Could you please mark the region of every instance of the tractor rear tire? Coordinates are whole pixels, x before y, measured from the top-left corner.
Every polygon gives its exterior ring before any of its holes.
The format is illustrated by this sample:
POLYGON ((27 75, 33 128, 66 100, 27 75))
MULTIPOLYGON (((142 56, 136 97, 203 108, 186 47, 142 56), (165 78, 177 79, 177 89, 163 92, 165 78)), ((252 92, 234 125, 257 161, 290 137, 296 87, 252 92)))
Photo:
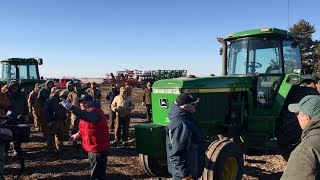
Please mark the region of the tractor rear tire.
POLYGON ((243 172, 244 163, 243 154, 237 144, 229 140, 220 140, 210 144, 208 148, 206 153, 205 166, 201 179, 204 180, 210 180, 215 179, 219 180, 226 179, 241 179, 243 172))
POLYGON ((318 91, 316 89, 308 87, 297 87, 295 91, 287 96, 288 98, 281 112, 281 119, 279 119, 276 123, 276 133, 277 143, 281 154, 285 160, 288 160, 290 154, 294 149, 300 142, 300 141, 302 130, 300 126, 297 118, 296 115, 288 110, 288 105, 292 103, 298 103, 301 99, 307 95, 319 95, 318 91))
POLYGON ((159 177, 167 177, 169 176, 167 164, 166 160, 158 160, 151 157, 147 155, 139 154, 139 160, 143 168, 148 175, 159 177))

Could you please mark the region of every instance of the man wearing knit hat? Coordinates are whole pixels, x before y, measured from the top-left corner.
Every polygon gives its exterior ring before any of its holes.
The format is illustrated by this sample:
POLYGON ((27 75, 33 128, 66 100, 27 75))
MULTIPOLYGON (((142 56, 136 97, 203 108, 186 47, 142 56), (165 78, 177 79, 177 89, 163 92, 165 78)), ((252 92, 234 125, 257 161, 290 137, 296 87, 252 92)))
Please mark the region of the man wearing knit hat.
POLYGON ((299 103, 289 105, 288 108, 290 112, 296 113, 299 123, 302 129, 301 142, 291 153, 285 169, 281 179, 288 179, 292 180, 297 179, 320 179, 320 164, 320 126, 320 95, 308 95, 303 98, 299 103))

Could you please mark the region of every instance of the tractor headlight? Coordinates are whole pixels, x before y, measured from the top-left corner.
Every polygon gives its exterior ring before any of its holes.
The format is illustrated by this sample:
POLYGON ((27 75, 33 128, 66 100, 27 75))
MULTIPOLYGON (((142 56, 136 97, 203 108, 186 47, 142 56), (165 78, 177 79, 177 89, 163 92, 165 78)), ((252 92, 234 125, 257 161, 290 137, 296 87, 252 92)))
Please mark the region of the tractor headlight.
POLYGON ((286 82, 290 84, 299 84, 300 82, 300 77, 297 75, 289 75, 286 82))

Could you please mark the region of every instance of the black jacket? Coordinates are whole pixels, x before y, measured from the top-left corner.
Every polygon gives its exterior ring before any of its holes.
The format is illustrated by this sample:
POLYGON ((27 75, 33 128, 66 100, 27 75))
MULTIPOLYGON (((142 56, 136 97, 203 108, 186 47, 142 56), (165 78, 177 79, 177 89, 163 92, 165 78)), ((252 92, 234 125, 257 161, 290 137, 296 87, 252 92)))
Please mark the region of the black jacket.
POLYGON ((50 98, 45 101, 44 110, 45 118, 48 123, 54 121, 59 120, 63 120, 63 122, 66 118, 66 115, 65 110, 62 105, 59 104, 60 100, 59 101, 59 97, 54 96, 50 96, 50 98))
POLYGON ((11 102, 11 106, 9 108, 10 112, 11 111, 13 112, 9 116, 16 117, 19 115, 27 115, 28 113, 28 107, 27 100, 25 95, 21 90, 21 89, 20 85, 15 82, 11 83, 10 83, 8 87, 8 96, 11 102), (15 84, 18 88, 17 92, 12 93, 12 86, 14 86, 15 84))
POLYGON ((193 118, 192 114, 182 109, 174 103, 173 104, 169 113, 170 124, 167 127, 166 144, 167 154, 168 170, 172 175, 174 179, 182 178, 190 175, 191 174, 193 178, 199 178, 202 174, 204 167, 205 153, 205 149, 204 138, 200 128, 197 121, 193 118))
POLYGON ((37 98, 39 103, 41 104, 41 107, 44 107, 45 101, 50 97, 50 93, 51 89, 48 88, 48 84, 51 83, 53 83, 53 81, 49 80, 45 83, 44 87, 41 88, 38 94, 38 98, 37 98))

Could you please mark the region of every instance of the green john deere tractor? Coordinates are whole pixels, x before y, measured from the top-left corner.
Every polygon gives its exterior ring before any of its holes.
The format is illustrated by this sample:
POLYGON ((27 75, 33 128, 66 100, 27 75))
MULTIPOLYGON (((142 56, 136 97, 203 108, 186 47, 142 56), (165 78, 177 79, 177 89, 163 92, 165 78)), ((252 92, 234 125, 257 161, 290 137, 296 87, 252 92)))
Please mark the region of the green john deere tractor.
POLYGON ((25 94, 29 94, 33 89, 35 84, 37 83, 41 83, 44 81, 40 78, 39 74, 39 70, 38 65, 42 65, 43 64, 43 60, 41 58, 37 59, 33 58, 6 58, 8 59, 4 59, 0 60, 1 66, 1 73, 0 82, 1 80, 4 84, 8 84, 13 80, 18 80, 25 93, 25 94))
POLYGON ((167 176, 167 169, 165 143, 165 126, 169 124, 168 113, 172 104, 180 93, 191 93, 194 97, 201 98, 195 115, 205 135, 207 144, 206 161, 202 179, 241 179, 244 165, 243 154, 253 149, 260 149, 267 153, 269 149, 271 140, 276 140, 281 153, 286 159, 299 142, 301 129, 294 114, 289 112, 287 108, 288 104, 297 102, 307 94, 319 94, 314 88, 300 86, 301 81, 309 77, 300 74, 302 66, 299 39, 296 35, 286 31, 274 28, 268 28, 243 31, 228 35, 225 39, 217 38, 222 45, 221 51, 222 59, 222 76, 214 76, 197 78, 193 77, 176 78, 156 81, 153 85, 152 101, 153 113, 153 123, 147 124, 140 124, 135 127, 136 149, 139 154, 139 159, 147 174, 155 176, 167 176))

